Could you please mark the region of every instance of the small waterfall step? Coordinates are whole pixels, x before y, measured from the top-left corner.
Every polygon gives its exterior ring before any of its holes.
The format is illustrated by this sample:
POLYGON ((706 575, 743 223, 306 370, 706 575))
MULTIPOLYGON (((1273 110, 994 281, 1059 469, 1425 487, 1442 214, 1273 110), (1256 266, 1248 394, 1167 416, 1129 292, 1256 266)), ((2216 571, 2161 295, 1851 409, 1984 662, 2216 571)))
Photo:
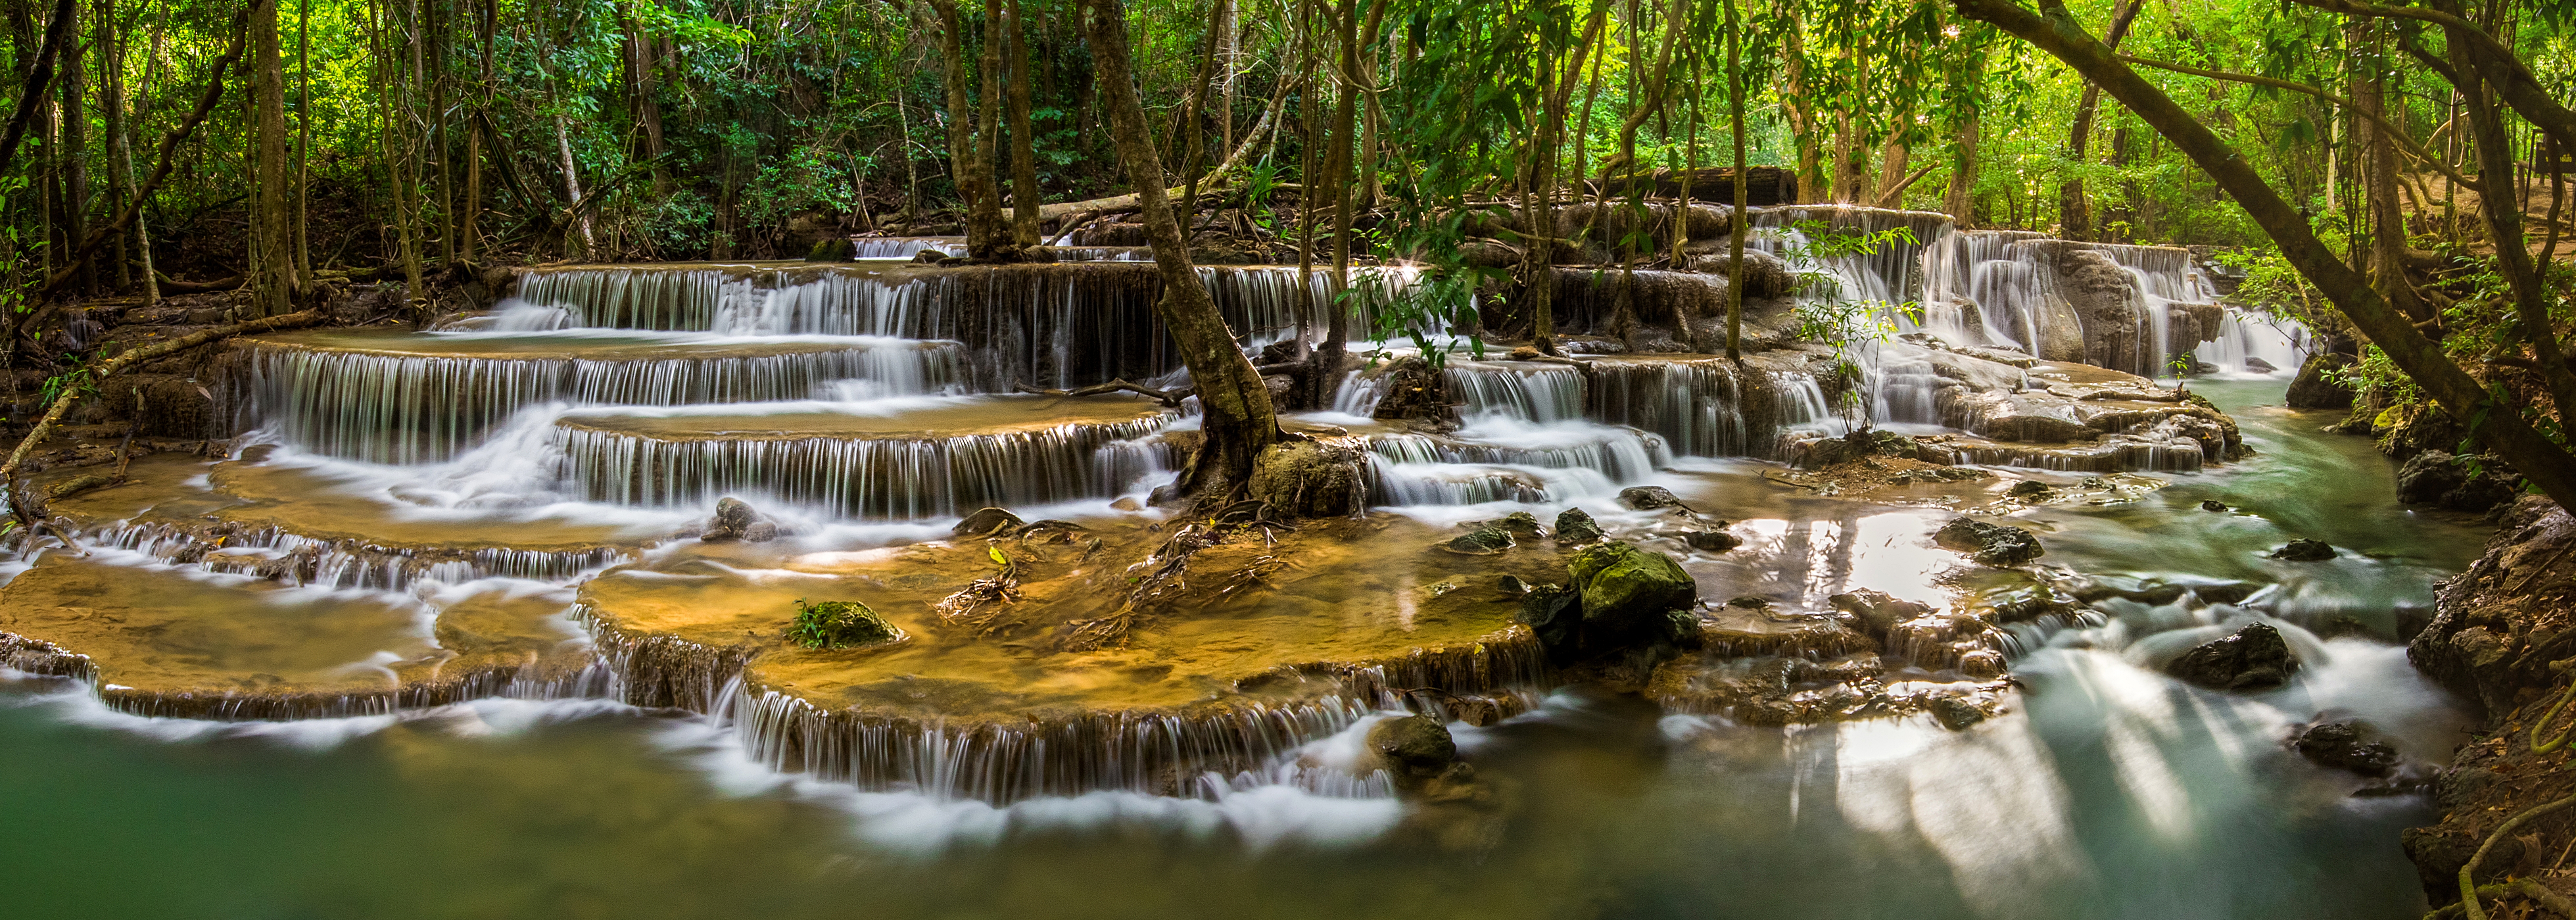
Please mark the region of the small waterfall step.
POLYGON ((210 719, 272 719, 361 715, 495 695, 576 692, 593 657, 565 612, 565 598, 497 588, 459 592, 433 607, 406 595, 294 587, 251 576, 213 575, 187 567, 140 563, 115 550, 95 550, 85 556, 49 551, 0 589, 0 660, 21 670, 91 679, 108 705, 135 714, 210 719))
POLYGON ((1014 395, 901 398, 865 402, 711 406, 655 411, 605 411, 568 414, 555 422, 555 433, 573 489, 588 500, 625 505, 699 507, 728 494, 748 495, 864 520, 909 520, 953 516, 989 505, 1032 505, 1118 497, 1168 465, 1169 446, 1149 439, 1178 416, 1152 400, 1121 395, 1070 397, 1014 395))
MULTIPOLYGON (((1115 616, 1139 589, 1126 567, 1102 561, 1137 559, 1169 537, 1149 519, 1077 518, 1077 533, 999 541, 953 540, 855 552, 804 553, 780 544, 689 545, 650 563, 608 573, 582 586, 583 614, 602 648, 622 663, 629 702, 727 713, 753 756, 776 768, 844 782, 998 803, 1111 789, 1190 796, 1199 776, 1261 769, 1295 747, 1345 729, 1376 707, 1403 708, 1409 696, 1507 717, 1549 678, 1533 637, 1489 588, 1507 574, 1526 580, 1562 579, 1567 553, 1545 544, 1478 558, 1424 550, 1458 531, 1403 519, 1315 519, 1267 540, 1228 540, 1196 556, 1193 571, 1263 571, 1259 591, 1222 576, 1167 583, 1131 622, 1115 616), (787 641, 798 600, 862 602, 902 636, 864 649, 812 650, 787 641), (1005 604, 973 588, 996 574, 995 551, 1008 555, 1016 596, 1005 604), (1122 633, 1092 633, 1111 621, 1125 622, 1122 633)), ((1353 786, 1345 771, 1331 793, 1385 795, 1353 786)))
MULTIPOLYGON (((339 590, 409 591, 456 586, 493 577, 563 582, 633 559, 644 549, 670 536, 667 528, 616 526, 529 515, 516 508, 492 508, 477 514, 425 515, 396 496, 367 494, 312 467, 264 462, 272 447, 252 446, 240 460, 215 461, 182 454, 153 454, 132 461, 126 484, 55 499, 49 507, 83 547, 118 554, 131 565, 177 567, 210 575, 245 575, 279 583, 339 590)), ((40 489, 88 471, 78 468, 41 474, 31 482, 40 489)))
POLYGON ((750 338, 638 333, 429 333, 364 329, 315 331, 245 337, 232 345, 234 406, 242 428, 270 423, 289 444, 328 455, 384 463, 423 463, 447 459, 526 406, 542 403, 673 405, 809 398, 830 382, 862 379, 882 393, 927 393, 955 387, 963 374, 955 344, 884 338, 750 338))

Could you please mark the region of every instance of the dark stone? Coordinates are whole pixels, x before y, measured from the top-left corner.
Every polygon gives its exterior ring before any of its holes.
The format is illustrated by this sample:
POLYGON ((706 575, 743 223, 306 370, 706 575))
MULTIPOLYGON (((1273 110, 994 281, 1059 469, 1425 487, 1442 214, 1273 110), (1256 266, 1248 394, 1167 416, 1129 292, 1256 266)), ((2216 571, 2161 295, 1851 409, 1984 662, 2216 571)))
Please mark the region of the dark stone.
POLYGON ((2231 510, 2229 506, 2223 503, 2213 499, 2203 501, 2200 506, 2204 511, 2215 512, 2225 512, 2231 510))
POLYGON ((1579 642, 1582 610, 1579 591, 1564 585, 1534 585, 1523 595, 1517 618, 1531 627, 1541 646, 1560 656, 1573 650, 1579 642))
POLYGON ((1417 357, 1407 357, 1395 360, 1383 373, 1385 384, 1384 393, 1371 415, 1379 419, 1442 422, 1451 417, 1442 375, 1431 370, 1427 362, 1417 357))
POLYGON ((926 249, 916 252, 911 261, 924 264, 937 265, 953 261, 962 261, 941 251, 934 249, 926 249))
POLYGON ((2321 541, 2303 538, 2293 540, 2271 554, 2270 558, 2286 561, 2305 562, 2326 561, 2336 558, 2340 554, 2333 547, 2321 541))
POLYGON ((1937 696, 1926 702, 1926 709, 1943 728, 1954 731, 1964 730, 1985 720, 1988 716, 1985 711, 1968 701, 1955 696, 1937 696))
POLYGON ((1489 555, 1499 553, 1514 546, 1512 535, 1500 527, 1486 526, 1443 542, 1442 547, 1451 552, 1474 555, 1489 555))
POLYGON ((2043 500, 2053 495, 2054 491, 2048 484, 2033 480, 2021 480, 2006 491, 2008 496, 2026 501, 2043 500))
POLYGON ((1455 742, 1445 724, 1426 714, 1384 719, 1371 726, 1366 737, 1367 746, 1401 791, 1417 789, 1448 770, 1458 759, 1455 742))
POLYGON ((986 507, 969 514, 952 528, 952 536, 988 536, 1004 530, 1022 526, 1025 521, 1013 513, 999 507, 986 507))
POLYGON ((2235 633, 2194 648, 2167 666, 2166 671, 2176 677, 2199 686, 2223 690, 2260 690, 2284 685, 2297 670, 2298 661, 2291 653, 2286 642, 2274 627, 2258 622, 2247 625, 2235 633))
POLYGON ((1685 504, 1667 488, 1659 486, 1636 486, 1623 489, 1619 495, 1619 500, 1622 505, 1633 510, 1646 510, 1671 507, 1688 508, 1685 504))
POLYGON ((2351 364, 2352 356, 2330 352, 2310 357, 2301 367, 2286 393, 2285 405, 2299 409, 2345 409, 2351 406, 2355 398, 2354 391, 2331 376, 2351 364))
POLYGON ((1580 592, 1586 631, 1623 640, 1643 638, 1667 611, 1696 607, 1698 586, 1688 573, 1669 555, 1637 548, 1627 543, 1605 542, 1585 547, 1569 564, 1570 584, 1580 592))
POLYGON ((1297 441, 1270 446, 1257 457, 1249 485, 1250 496, 1266 501, 1277 511, 1294 517, 1330 517, 1353 514, 1365 505, 1365 484, 1360 467, 1361 461, 1356 451, 1316 441, 1297 441))
POLYGON ((2484 512, 2513 499, 2516 494, 2511 477, 2499 474, 2500 460, 2488 456, 2458 457, 2439 449, 2427 449, 2406 460, 2398 473, 2397 492, 2399 501, 2410 504, 2425 504, 2463 512, 2484 512))
POLYGON ((2036 559, 2044 554, 2044 549, 2029 531, 2016 527, 1989 524, 1963 517, 1952 520, 1935 533, 1935 543, 1941 547, 1969 554, 1975 561, 1999 567, 2022 564, 2036 559))
POLYGON ((1685 542, 1694 549, 1709 552, 1722 553, 1738 547, 1745 541, 1725 530, 1702 530, 1689 532, 1684 535, 1685 542))
POLYGON ((2347 722, 2315 724, 2293 737, 2290 745, 2302 756, 2322 767, 2344 770, 2368 777, 2377 777, 2387 775, 2398 764, 2398 752, 2386 743, 2363 740, 2360 726, 2347 722))
POLYGON ((2250 372, 2270 374, 2275 372, 2279 369, 2260 357, 2248 357, 2245 362, 2246 367, 2250 372))
POLYGON ((1555 521, 1556 540, 1561 543, 1580 544, 1604 539, 1605 533, 1588 513, 1579 508, 1569 508, 1559 514, 1555 521))

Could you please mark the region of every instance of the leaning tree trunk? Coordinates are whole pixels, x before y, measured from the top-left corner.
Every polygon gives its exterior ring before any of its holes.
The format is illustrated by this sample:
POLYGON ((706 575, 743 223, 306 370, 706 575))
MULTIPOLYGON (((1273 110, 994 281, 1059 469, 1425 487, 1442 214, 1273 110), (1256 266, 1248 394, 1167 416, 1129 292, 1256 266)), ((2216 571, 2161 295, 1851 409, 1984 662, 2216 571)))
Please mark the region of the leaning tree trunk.
MULTIPOLYGON (((2576 456, 2532 427, 2520 414, 2522 406, 2501 403, 2371 286, 2367 278, 2337 258, 2332 248, 2317 237, 2305 217, 2265 181, 2243 157, 2170 98, 2117 59, 2113 51, 2089 35, 2059 1, 2044 0, 2036 13, 2011 0, 1954 0, 1961 15, 1993 24, 2069 65, 2155 129, 2204 170, 2279 246, 2285 258, 2348 319, 2454 418, 2474 420, 2476 436, 2562 505, 2576 502, 2576 456)), ((2562 418, 2571 407, 2566 400, 2553 399, 2562 418)))
POLYGON ((1203 444, 1180 484, 1184 494, 1229 495, 1247 485, 1260 452, 1282 439, 1268 390, 1257 370, 1243 355, 1190 260, 1180 223, 1172 208, 1132 73, 1124 12, 1119 0, 1089 0, 1087 28, 1096 63, 1098 84, 1116 149, 1139 199, 1146 230, 1164 286, 1155 308, 1194 381, 1204 414, 1203 444))

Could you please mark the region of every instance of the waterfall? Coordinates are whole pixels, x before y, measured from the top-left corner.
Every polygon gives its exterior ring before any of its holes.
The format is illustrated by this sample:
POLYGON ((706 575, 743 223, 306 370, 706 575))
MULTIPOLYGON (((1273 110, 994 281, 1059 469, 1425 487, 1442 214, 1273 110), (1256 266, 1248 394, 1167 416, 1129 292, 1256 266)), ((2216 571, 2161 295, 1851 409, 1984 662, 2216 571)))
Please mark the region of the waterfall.
POLYGON ((963 256, 967 254, 964 239, 957 237, 853 237, 854 259, 909 259, 923 251, 937 251, 950 256, 963 256))
POLYGON ((1585 387, 1582 374, 1576 367, 1563 365, 1452 361, 1445 368, 1442 379, 1452 396, 1462 401, 1461 415, 1471 420, 1497 417, 1536 422, 1580 421, 1583 417, 1585 387))
POLYGON ((232 378, 242 428, 270 426, 289 444, 326 455, 382 463, 414 464, 439 461, 479 442, 484 433, 525 407, 549 401, 593 405, 677 405, 806 398, 830 380, 864 379, 903 393, 931 393, 955 386, 962 376, 958 349, 952 344, 879 339, 757 344, 599 340, 571 342, 561 355, 511 356, 513 340, 458 338, 432 344, 469 353, 371 351, 305 344, 335 340, 281 336, 241 340, 234 348, 244 370, 232 378))
POLYGON ((762 497, 864 520, 911 520, 952 516, 984 506, 1028 506, 1116 496, 1129 490, 1135 481, 1113 482, 1109 473, 1123 469, 1140 474, 1167 467, 1177 458, 1162 454, 1147 462, 1140 456, 1155 449, 1135 443, 1169 423, 1162 415, 1110 423, 1069 423, 1028 430, 957 435, 815 436, 732 431, 689 437, 616 416, 574 415, 559 421, 556 432, 567 479, 585 500, 647 507, 695 507, 727 494, 762 497), (1130 445, 1105 455, 1103 449, 1122 442, 1130 445))
POLYGON ((2313 347, 2308 329, 2296 320, 2266 316, 2230 307, 2224 313, 2216 339, 2198 346, 2194 353, 2195 361, 2216 367, 2219 373, 2234 374, 2296 373, 2313 347), (2251 364, 2254 359, 2270 366, 2270 371, 2258 370, 2251 364))

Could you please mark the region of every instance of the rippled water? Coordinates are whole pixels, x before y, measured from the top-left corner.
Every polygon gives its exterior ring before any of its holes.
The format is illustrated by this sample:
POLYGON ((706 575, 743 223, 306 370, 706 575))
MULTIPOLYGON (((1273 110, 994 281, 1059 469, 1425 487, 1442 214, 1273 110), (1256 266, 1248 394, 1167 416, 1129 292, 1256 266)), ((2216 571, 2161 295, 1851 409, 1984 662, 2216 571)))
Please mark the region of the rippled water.
MULTIPOLYGON (((1324 796, 1255 778, 1207 801, 1106 793, 993 806, 799 781, 764 771, 705 721, 598 702, 493 701, 404 716, 245 726, 112 715, 71 687, 20 679, 0 695, 0 887, 12 912, 45 917, 1368 917, 2405 917, 2424 908, 2396 831, 2433 817, 2422 798, 2351 798, 2362 779, 2316 770, 2280 745, 2293 726, 2326 712, 2370 719, 2418 763, 2443 758, 2466 719, 2386 641, 2398 608, 2429 606, 2432 580, 2475 555, 2482 529, 2393 506, 2387 462, 2360 440, 2315 433, 2330 418, 2276 409, 2278 380, 2203 386, 2244 425, 2255 459, 2177 481, 2135 505, 2036 512, 2052 561, 2090 573, 2278 585, 2240 605, 2106 601, 2100 625, 2027 632, 2014 671, 2030 687, 2012 714, 1956 734, 1919 719, 1777 729, 1661 714, 1642 700, 1559 690, 1536 712, 1488 729, 1456 727, 1466 753, 1503 791, 1507 817, 1492 847, 1454 852, 1411 843, 1395 801, 1324 796), (2253 616, 2281 622, 2309 663, 2292 686, 2254 696, 2202 692, 2152 671, 2159 656, 2253 616), (2304 568, 2261 556, 2296 535, 2359 551, 2304 568), (2319 638, 2310 631, 2341 616, 2382 637, 2319 638), (2200 511, 2210 497, 2241 510, 2200 511)), ((1858 584, 1918 593, 1948 560, 1919 540, 1945 514, 1802 497, 1761 482, 1748 465, 1715 464, 1670 479, 1759 537, 1736 555, 1692 561, 1705 589, 1803 597, 1858 584)), ((1316 744, 1318 758, 1345 751, 1362 727, 1316 744)))

